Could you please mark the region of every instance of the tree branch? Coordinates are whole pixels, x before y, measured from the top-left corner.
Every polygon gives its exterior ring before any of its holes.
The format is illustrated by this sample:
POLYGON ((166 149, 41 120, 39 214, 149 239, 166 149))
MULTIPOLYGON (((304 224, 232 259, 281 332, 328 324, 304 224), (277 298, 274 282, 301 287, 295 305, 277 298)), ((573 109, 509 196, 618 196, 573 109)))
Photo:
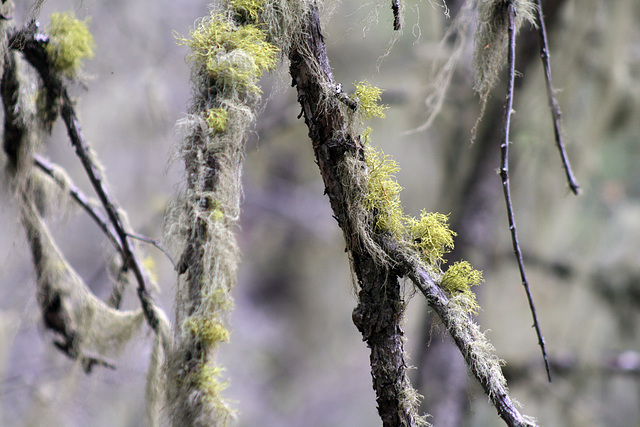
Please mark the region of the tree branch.
POLYGON ((546 29, 541 0, 536 0, 537 8, 538 31, 540 38, 540 55, 543 65, 549 106, 552 117, 554 128, 555 141, 560 154, 568 183, 571 190, 575 195, 579 195, 579 186, 575 178, 571 168, 567 153, 566 153, 562 139, 561 124, 561 112, 559 104, 555 97, 552 81, 549 49, 546 29))
POLYGON ((510 189, 508 152, 509 144, 510 122, 513 109, 513 104, 515 73, 515 40, 516 36, 515 19, 515 7, 512 1, 508 1, 508 62, 509 72, 505 111, 505 115, 503 137, 501 144, 501 158, 500 173, 507 210, 509 225, 509 229, 511 234, 514 253, 518 264, 523 286, 525 290, 533 319, 534 325, 543 357, 548 378, 551 382, 551 374, 544 340, 539 323, 535 306, 526 273, 517 234, 510 189))
POLYGON ((411 397, 413 391, 407 377, 404 355, 404 338, 400 323, 404 304, 402 300, 397 274, 378 264, 364 250, 364 243, 360 240, 349 219, 349 194, 337 175, 346 156, 364 159, 363 147, 359 139, 348 130, 346 121, 340 109, 339 101, 331 91, 335 86, 320 27, 317 7, 312 6, 303 33, 304 40, 298 46, 293 46, 289 55, 291 62, 290 69, 315 153, 325 185, 325 191, 328 196, 336 218, 343 231, 352 260, 352 265, 359 284, 358 304, 353 313, 353 320, 371 351, 370 357, 373 386, 377 396, 378 410, 384 426, 413 426, 419 421, 411 397))
POLYGON ((107 220, 99 210, 94 207, 88 197, 83 193, 71 182, 58 174, 59 168, 55 165, 51 163, 45 158, 36 153, 33 153, 34 164, 50 177, 62 188, 67 188, 69 193, 72 197, 85 211, 95 222, 105 235, 110 242, 118 252, 122 253, 122 249, 120 241, 118 237, 109 225, 107 220))
POLYGON ((66 87, 58 73, 54 72, 43 44, 48 38, 39 32, 36 23, 32 22, 28 27, 9 36, 9 47, 22 52, 25 58, 36 70, 42 79, 44 87, 47 92, 47 104, 54 105, 61 103, 60 113, 67 129, 67 133, 86 172, 93 187, 96 192, 121 243, 125 264, 131 268, 138 284, 137 291, 147 322, 156 333, 163 333, 164 325, 160 325, 166 317, 149 292, 147 288, 144 272, 129 237, 129 232, 119 212, 119 208, 114 198, 110 196, 101 171, 94 161, 89 147, 82 133, 75 111, 74 107, 66 87))
POLYGON ((498 359, 489 352, 491 347, 468 314, 449 299, 426 268, 417 259, 410 259, 399 249, 401 245, 389 237, 374 233, 372 224, 365 224, 366 231, 360 230, 350 217, 354 202, 352 189, 348 188, 348 179, 341 175, 346 159, 356 159, 364 163, 364 147, 359 137, 352 132, 336 98, 332 93, 335 87, 319 24, 317 8, 313 5, 309 13, 307 25, 303 28, 304 40, 290 49, 290 70, 320 170, 335 218, 342 229, 359 287, 358 304, 353 313, 353 319, 371 350, 372 381, 377 398, 379 414, 385 426, 415 425, 421 421, 403 393, 411 389, 407 378, 403 350, 403 333, 400 325, 403 303, 398 284, 398 277, 407 276, 412 280, 445 324, 473 373, 480 382, 501 416, 509 426, 534 426, 533 422, 520 414, 509 397, 498 359), (373 237, 388 262, 383 264, 369 250, 362 233, 373 237))

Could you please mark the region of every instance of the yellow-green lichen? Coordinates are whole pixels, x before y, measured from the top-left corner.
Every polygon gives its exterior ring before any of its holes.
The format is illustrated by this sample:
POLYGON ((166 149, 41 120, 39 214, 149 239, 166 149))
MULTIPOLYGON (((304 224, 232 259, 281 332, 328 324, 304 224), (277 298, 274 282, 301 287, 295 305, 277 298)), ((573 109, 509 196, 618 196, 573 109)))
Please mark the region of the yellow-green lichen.
POLYGON ((195 30, 191 30, 188 38, 177 36, 178 45, 186 45, 192 50, 188 60, 194 61, 205 70, 212 79, 225 86, 244 88, 254 93, 260 93, 260 89, 256 84, 257 79, 266 71, 272 70, 277 63, 279 49, 266 41, 266 33, 255 25, 236 26, 223 15, 212 13, 209 19, 202 21, 195 30))
POLYGON ((231 0, 229 5, 231 9, 243 17, 243 19, 249 22, 254 23, 258 22, 260 11, 264 8, 266 0, 231 0))
POLYGON ((207 115, 206 120, 208 125, 213 131, 218 132, 223 132, 226 130, 228 119, 229 114, 227 110, 223 108, 212 108, 207 111, 207 115))
POLYGON ((217 222, 221 221, 224 217, 224 212, 219 208, 214 208, 209 215, 209 220, 212 222, 217 222))
POLYGON ((456 234, 449 227, 447 214, 427 212, 423 210, 419 219, 411 217, 407 217, 409 232, 415 246, 419 250, 421 258, 430 265, 441 263, 445 254, 454 248, 454 242, 453 238, 456 234))
POLYGON ((444 274, 441 281, 440 286, 448 292, 456 302, 462 306, 468 312, 477 313, 480 308, 475 299, 475 294, 471 291, 471 287, 479 284, 482 280, 482 273, 474 268, 466 261, 459 261, 450 266, 444 274))
MULTIPOLYGON (((373 232, 389 234, 396 239, 407 252, 407 256, 414 256, 435 272, 440 272, 441 265, 446 263, 444 256, 454 248, 454 238, 457 234, 449 228, 448 215, 423 211, 418 219, 404 214, 400 198, 401 187, 396 180, 395 175, 399 170, 398 164, 389 156, 373 148, 367 143, 371 132, 368 127, 362 136, 364 141, 365 161, 368 170, 366 190, 361 199, 362 206, 373 219, 373 232)), ((458 306, 461 310, 471 313, 477 313, 479 306, 470 287, 479 284, 482 280, 482 274, 464 260, 451 265, 442 276, 440 286, 451 296, 451 303, 458 306)), ((375 245, 370 245, 372 254, 383 261, 384 257, 377 257, 375 245)))
POLYGON ((50 16, 50 23, 48 29, 50 39, 45 48, 55 69, 68 77, 75 76, 82 63, 83 60, 93 57, 95 46, 94 40, 88 28, 88 19, 83 21, 77 20, 72 12, 54 13, 50 16))
POLYGON ((185 322, 185 327, 191 335, 200 339, 205 346, 214 346, 222 342, 229 342, 230 332, 222 323, 213 319, 200 317, 201 316, 194 316, 189 318, 185 322))
POLYGON ((380 104, 382 89, 371 85, 367 81, 362 81, 354 84, 356 88, 353 96, 357 102, 358 105, 357 110, 361 119, 368 120, 374 117, 384 118, 385 116, 384 111, 390 107, 380 104))
POLYGON ((226 407, 223 400, 221 398, 222 393, 229 385, 227 381, 220 381, 219 378, 223 370, 220 368, 210 363, 201 362, 197 369, 190 373, 188 379, 194 389, 196 389, 201 392, 201 399, 205 400, 215 408, 221 411, 224 415, 226 407))
POLYGON ((386 155, 382 152, 374 149, 370 146, 365 146, 365 160, 369 171, 367 191, 363 201, 363 205, 368 211, 373 213, 375 219, 374 228, 376 232, 387 232, 395 237, 399 237, 404 234, 405 229, 402 206, 399 196, 402 188, 397 182, 395 178, 395 173, 399 171, 398 165, 391 157, 386 155))

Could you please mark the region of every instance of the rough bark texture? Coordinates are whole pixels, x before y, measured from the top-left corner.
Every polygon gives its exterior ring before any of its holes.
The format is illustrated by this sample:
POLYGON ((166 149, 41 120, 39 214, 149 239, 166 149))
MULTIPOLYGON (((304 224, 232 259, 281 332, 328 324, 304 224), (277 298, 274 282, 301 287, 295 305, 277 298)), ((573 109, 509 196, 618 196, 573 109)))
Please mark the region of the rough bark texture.
POLYGON ((315 153, 316 158, 335 217, 343 231, 358 284, 358 304, 353 313, 353 320, 371 351, 370 357, 373 386, 377 396, 378 410, 384 426, 412 426, 417 422, 414 410, 405 392, 409 386, 404 358, 404 340, 400 322, 404 305, 397 276, 394 272, 380 266, 367 254, 349 220, 348 199, 338 173, 347 152, 357 158, 364 159, 363 147, 358 136, 353 135, 348 129, 337 98, 331 95, 327 88, 335 87, 319 24, 318 11, 314 6, 310 12, 304 43, 291 49, 290 56, 290 70, 315 153))

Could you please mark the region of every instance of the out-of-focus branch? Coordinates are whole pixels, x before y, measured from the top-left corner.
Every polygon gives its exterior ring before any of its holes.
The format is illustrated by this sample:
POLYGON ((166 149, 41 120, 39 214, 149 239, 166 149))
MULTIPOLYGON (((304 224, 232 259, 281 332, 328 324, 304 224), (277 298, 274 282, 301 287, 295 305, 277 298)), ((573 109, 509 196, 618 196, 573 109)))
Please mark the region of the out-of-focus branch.
POLYGON ((41 155, 34 153, 33 157, 35 165, 48 175, 62 188, 67 188, 69 193, 72 197, 96 223, 106 236, 107 238, 117 251, 122 252, 121 244, 118 237, 113 231, 108 223, 108 219, 94 206, 86 195, 68 179, 60 174, 60 169, 41 155))
POLYGON ((114 198, 110 195, 105 181, 101 171, 94 160, 89 147, 84 137, 76 115, 74 106, 66 87, 59 74, 55 72, 44 46, 47 37, 39 32, 36 24, 33 22, 25 28, 10 35, 8 39, 9 48, 22 52, 25 58, 36 70, 40 76, 47 94, 47 106, 54 106, 60 104, 60 114, 66 127, 69 138, 84 168, 93 187, 96 192, 121 243, 125 265, 131 268, 138 284, 137 291, 147 322, 156 333, 166 334, 166 316, 159 307, 149 292, 147 286, 144 271, 137 256, 124 220, 119 212, 119 207, 114 198))

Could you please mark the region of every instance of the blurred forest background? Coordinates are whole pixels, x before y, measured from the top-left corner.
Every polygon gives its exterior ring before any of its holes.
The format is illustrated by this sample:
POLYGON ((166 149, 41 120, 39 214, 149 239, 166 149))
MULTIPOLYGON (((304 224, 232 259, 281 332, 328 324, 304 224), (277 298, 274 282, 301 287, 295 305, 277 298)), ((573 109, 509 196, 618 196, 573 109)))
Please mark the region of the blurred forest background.
MULTIPOLYGON (((505 370, 513 397, 523 404, 523 411, 547 426, 640 426, 640 87, 640 3, 634 0, 543 0, 548 21, 554 82, 561 107, 568 151, 582 191, 578 198, 570 194, 554 142, 536 33, 526 25, 519 37, 517 90, 512 138, 512 189, 520 239, 554 372, 554 383, 547 383, 527 303, 513 257, 497 168, 504 88, 496 87, 473 145, 469 141, 480 108, 474 93, 470 34, 444 39, 462 2, 449 0, 450 20, 436 1, 406 1, 403 33, 394 35, 389 2, 343 1, 324 5, 324 31, 335 78, 349 91, 363 79, 386 90, 382 101, 390 106, 386 119, 372 120, 372 143, 397 160, 402 168, 398 175, 406 211, 415 215, 422 209, 447 213, 459 236, 452 259, 462 257, 484 271, 485 282, 477 290, 482 308, 477 320, 506 363, 505 370), (441 112, 426 131, 409 133, 427 120, 429 95, 438 87, 438 72, 449 60, 459 41, 462 45, 441 112)), ((244 179, 244 197, 239 239, 243 255, 231 324, 231 342, 220 347, 220 361, 230 382, 226 395, 237 402, 239 426, 379 426, 369 370, 369 354, 350 318, 355 300, 343 239, 325 196, 304 123, 296 119, 299 109, 285 64, 263 81, 265 107, 248 139, 244 179)), ((138 232, 161 239, 164 208, 181 186, 181 163, 171 161, 178 134, 174 125, 185 113, 190 95, 189 65, 185 63, 186 49, 176 45, 173 33, 187 34, 197 18, 208 14, 206 2, 190 0, 150 2, 114 0, 108 2, 48 0, 37 17, 45 27, 50 12, 72 10, 81 18, 89 16, 97 47, 95 59, 86 62, 86 88, 75 85, 82 128, 104 167, 112 190, 138 232)), ((114 356, 117 371, 97 368, 89 377, 55 348, 40 322, 30 255, 15 207, 5 193, 0 208, 0 425, 10 426, 90 426, 137 426, 143 424, 145 377, 152 340, 148 327, 119 355, 114 356)), ((435 425, 498 426, 503 424, 474 380, 468 381, 465 365, 418 295, 408 303, 406 329, 414 379, 435 425)), ((79 212, 60 219, 55 236, 68 258, 99 298, 109 296, 111 247, 88 217, 79 212)), ((90 187, 72 151, 63 126, 58 124, 46 142, 46 155, 66 169, 79 187, 91 195, 90 187)), ((155 262, 162 306, 172 312, 176 276, 169 261, 152 246, 145 253, 155 262)), ((17 26, 27 22, 31 1, 18 0, 14 17, 17 26)), ((135 293, 130 290, 124 306, 137 307, 135 293)))

